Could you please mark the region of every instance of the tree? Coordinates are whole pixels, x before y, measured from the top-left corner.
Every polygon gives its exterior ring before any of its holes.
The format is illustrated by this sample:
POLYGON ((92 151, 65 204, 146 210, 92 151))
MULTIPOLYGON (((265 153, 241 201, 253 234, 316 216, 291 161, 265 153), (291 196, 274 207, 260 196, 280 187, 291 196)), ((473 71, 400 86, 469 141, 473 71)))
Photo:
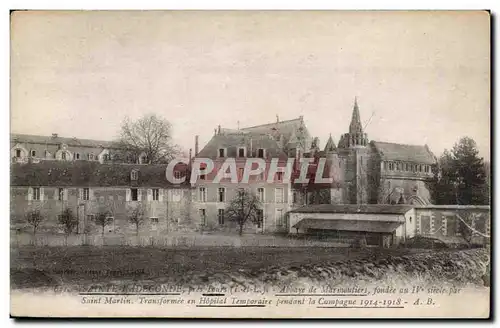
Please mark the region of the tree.
POLYGON ((65 241, 67 245, 67 241, 68 235, 72 233, 78 224, 78 220, 73 213, 71 209, 67 208, 66 208, 59 217, 58 219, 59 223, 63 228, 65 233, 65 241))
POLYGON ((456 143, 451 151, 445 151, 438 161, 438 166, 433 168, 434 176, 428 185, 434 204, 447 204, 478 205, 489 204, 489 188, 486 179, 486 172, 483 158, 479 157, 476 144, 473 139, 467 137, 463 137, 456 143))
POLYGON ((28 223, 33 229, 33 235, 35 236, 39 226, 44 219, 45 219, 40 210, 38 209, 34 209, 29 211, 26 215, 26 219, 28 223))
POLYGON ((129 222, 131 223, 135 226, 136 230, 136 234, 138 237, 140 227, 143 223, 145 219, 144 214, 145 212, 143 207, 142 204, 138 204, 138 205, 130 210, 129 215, 129 222))
POLYGON ((249 190, 241 188, 237 192, 236 196, 231 200, 226 209, 226 216, 228 219, 237 223, 239 227, 239 235, 241 236, 243 232, 243 228, 246 222, 258 223, 260 219, 258 210, 262 207, 257 196, 249 190))
POLYGON ((145 157, 145 163, 152 164, 167 163, 179 153, 179 147, 173 143, 171 131, 172 131, 171 124, 166 120, 154 114, 148 114, 133 122, 126 118, 122 123, 119 140, 114 146, 116 149, 115 159, 128 162, 137 163, 141 157, 145 157))
POLYGON ((98 209, 97 213, 94 215, 92 219, 94 223, 95 224, 100 227, 101 227, 102 235, 104 238, 105 228, 108 224, 112 223, 113 219, 111 216, 111 211, 110 211, 104 206, 100 206, 98 209))

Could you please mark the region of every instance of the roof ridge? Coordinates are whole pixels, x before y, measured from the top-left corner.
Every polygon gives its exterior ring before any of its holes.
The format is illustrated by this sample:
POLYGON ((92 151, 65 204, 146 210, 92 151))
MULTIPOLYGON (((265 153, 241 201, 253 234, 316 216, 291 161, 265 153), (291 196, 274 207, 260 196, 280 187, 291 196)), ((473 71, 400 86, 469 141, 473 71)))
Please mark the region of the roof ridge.
POLYGON ((407 146, 412 146, 425 147, 425 145, 417 144, 401 143, 392 142, 380 141, 372 140, 372 142, 378 143, 391 144, 407 146))
POLYGON ((268 123, 252 126, 239 129, 242 130, 258 127, 262 127, 265 126, 278 124, 283 123, 287 123, 293 121, 300 121, 301 119, 301 117, 298 117, 298 118, 286 120, 280 121, 278 122, 268 123))
POLYGON ((31 134, 19 133, 10 133, 11 138, 14 137, 14 138, 18 136, 35 137, 42 137, 50 139, 58 139, 85 140, 93 141, 98 142, 106 142, 111 143, 109 142, 114 142, 114 140, 93 139, 89 138, 73 137, 58 136, 54 138, 50 135, 31 134))

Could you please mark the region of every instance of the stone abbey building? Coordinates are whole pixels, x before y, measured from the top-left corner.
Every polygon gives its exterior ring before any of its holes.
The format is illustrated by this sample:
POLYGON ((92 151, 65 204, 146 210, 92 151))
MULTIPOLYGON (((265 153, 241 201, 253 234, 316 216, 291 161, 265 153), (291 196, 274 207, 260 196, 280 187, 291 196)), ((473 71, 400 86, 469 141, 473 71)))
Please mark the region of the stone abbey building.
MULTIPOLYGON (((106 232, 131 232, 135 229, 127 220, 129 213, 139 205, 143 208, 146 219, 142 229, 160 234, 166 231, 202 229, 219 230, 229 229, 232 224, 225 219, 225 208, 240 187, 249 188, 259 197, 262 205, 259 214, 261 221, 246 228, 256 232, 288 232, 287 212, 307 204, 400 204, 424 205, 430 203, 426 181, 432 177, 431 166, 437 162, 427 145, 409 145, 369 140, 362 127, 358 105, 355 100, 350 124, 347 132, 341 136, 337 144, 330 135, 323 149, 306 127, 302 116, 295 119, 236 129, 216 128, 212 137, 200 151, 196 137, 193 160, 197 158, 211 158, 215 164, 215 170, 192 184, 171 185, 165 177, 166 165, 129 164, 111 163, 114 148, 110 142, 51 136, 11 135, 11 223, 16 229, 25 225, 25 211, 38 207, 48 219, 43 229, 57 230, 57 216, 66 208, 71 208, 79 220, 78 231, 97 230, 90 224, 99 207, 107 206, 112 220, 106 232), (235 158, 240 179, 246 158, 263 158, 268 173, 272 158, 278 158, 281 167, 290 159, 294 159, 294 170, 290 181, 284 181, 282 173, 277 173, 270 182, 259 176, 252 177, 248 184, 213 183, 214 174, 227 158, 235 158), (310 180, 307 184, 296 183, 300 168, 298 164, 305 157, 311 161, 307 174, 310 180), (326 184, 313 181, 321 159, 326 160, 322 177, 331 177, 334 182, 326 184)), ((190 164, 176 166, 176 176, 190 176, 190 164)))

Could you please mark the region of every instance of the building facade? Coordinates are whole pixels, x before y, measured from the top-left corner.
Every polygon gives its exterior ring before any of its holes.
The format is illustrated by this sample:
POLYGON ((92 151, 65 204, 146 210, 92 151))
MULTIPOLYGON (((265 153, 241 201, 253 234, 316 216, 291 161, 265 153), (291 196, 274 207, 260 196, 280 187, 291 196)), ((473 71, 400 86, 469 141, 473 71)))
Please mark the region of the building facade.
POLYGON ((166 165, 140 165, 118 164, 113 160, 116 149, 111 142, 60 137, 56 134, 49 137, 26 135, 11 135, 12 176, 11 187, 12 193, 11 210, 14 224, 22 222, 27 209, 38 208, 48 216, 55 218, 66 208, 71 208, 79 218, 79 230, 91 229, 90 220, 100 206, 111 206, 115 223, 110 231, 129 231, 130 225, 126 218, 139 204, 145 212, 151 229, 160 232, 178 228, 216 230, 232 229, 234 223, 227 220, 225 210, 240 188, 248 189, 258 197, 261 205, 258 223, 248 223, 247 230, 257 232, 287 232, 288 211, 305 205, 314 204, 411 204, 425 205, 430 203, 426 181, 432 177, 432 167, 437 161, 426 145, 407 145, 369 140, 361 123, 359 106, 355 99, 349 130, 344 133, 337 144, 330 135, 324 148, 320 148, 319 139, 312 137, 302 117, 281 122, 277 116, 276 122, 238 129, 216 128, 213 136, 199 152, 196 136, 194 157, 180 171, 188 178, 193 161, 203 158, 211 159, 214 164, 213 170, 196 179, 195 183, 171 184, 165 177, 166 165), (247 159, 262 159, 265 164, 265 172, 243 183, 242 177, 247 159), (217 180, 216 176, 228 159, 234 160, 237 177, 236 183, 230 179, 217 180), (310 161, 306 175, 309 181, 303 184, 297 179, 301 173, 301 163, 305 158, 310 161), (292 169, 289 178, 277 170, 291 164, 292 169), (332 182, 327 183, 316 181, 318 171, 323 174, 322 178, 331 178, 332 182))
MULTIPOLYGON (((104 234, 133 234, 146 232, 150 235, 161 234, 178 230, 195 230, 199 228, 197 219, 192 212, 192 188, 188 183, 175 185, 168 183, 165 174, 166 165, 101 164, 97 162, 73 162, 46 161, 38 163, 13 164, 11 168, 11 228, 21 231, 28 231, 33 228, 27 224, 27 215, 38 210, 44 219, 38 228, 39 232, 61 233, 63 228, 58 221, 58 217, 69 208, 78 221, 75 233, 104 234), (103 228, 94 222, 94 218, 101 213, 105 213, 110 222, 103 228), (137 226, 129 220, 135 210, 141 213, 142 221, 137 232, 137 226)), ((188 174, 187 166, 178 166, 179 176, 188 174)))

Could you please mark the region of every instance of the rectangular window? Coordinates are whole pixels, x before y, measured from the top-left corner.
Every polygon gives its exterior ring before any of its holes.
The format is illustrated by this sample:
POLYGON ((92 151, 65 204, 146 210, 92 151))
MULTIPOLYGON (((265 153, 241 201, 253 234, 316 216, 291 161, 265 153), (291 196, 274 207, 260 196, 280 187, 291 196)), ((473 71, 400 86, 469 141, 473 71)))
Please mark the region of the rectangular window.
POLYGON ((75 159, 79 160, 80 158, 80 154, 79 153, 75 153, 75 159))
POLYGON ((275 191, 275 202, 278 203, 283 203, 284 201, 284 192, 283 188, 276 188, 275 191))
POLYGON ((138 201, 138 189, 136 188, 132 188, 131 191, 131 200, 134 201, 138 201))
POLYGON ((199 209, 200 221, 202 226, 206 225, 206 216, 205 209, 199 209))
POLYGON ((263 210, 261 209, 257 209, 257 227, 260 228, 261 228, 263 223, 263 219, 264 215, 263 214, 263 210))
POLYGON ((66 153, 64 152, 62 152, 61 156, 62 160, 66 160, 66 153))
POLYGON ((206 188, 204 187, 200 187, 199 190, 199 201, 202 202, 206 202, 207 195, 206 190, 206 188))
POLYGON ((155 217, 151 217, 150 219, 152 224, 158 224, 159 222, 159 218, 155 217))
POLYGON ((265 152, 263 148, 259 148, 257 152, 257 157, 262 158, 264 158, 264 154, 265 152))
POLYGON ((63 201, 64 199, 64 188, 58 188, 58 199, 59 201, 63 201))
POLYGON ((283 209, 276 209, 276 225, 280 227, 284 226, 284 220, 283 213, 283 209))
POLYGON ((402 169, 400 168, 400 164, 398 161, 396 164, 396 170, 400 171, 398 170, 402 169))
POLYGON ((35 150, 31 150, 31 157, 35 157, 36 155, 36 151, 35 150))
POLYGON ((21 157, 21 150, 20 149, 16 149, 16 157, 19 158, 21 157))
POLYGON ((293 191, 292 195, 293 199, 293 204, 296 204, 298 200, 297 193, 296 191, 293 191))
POLYGON ((83 200, 89 200, 90 198, 90 192, 89 188, 83 188, 83 200))
POLYGON ((152 189, 152 197, 153 201, 158 201, 159 199, 159 189, 152 189))
POLYGON ((219 148, 218 153, 219 157, 225 157, 225 149, 223 148, 219 148))
POLYGON ((264 188, 257 188, 257 195, 260 202, 263 203, 264 201, 264 188))
POLYGON ((33 189, 33 200, 40 200, 40 188, 36 187, 34 188, 33 189))
POLYGON ((276 174, 276 178, 278 182, 282 182, 283 180, 283 172, 277 172, 276 174))
POLYGON ((218 201, 221 202, 225 202, 225 188, 218 188, 218 201))
POLYGON ((218 209, 218 224, 220 225, 224 225, 224 209, 218 209))
POLYGON ((245 157, 245 148, 240 148, 242 147, 238 148, 238 157, 245 157))

